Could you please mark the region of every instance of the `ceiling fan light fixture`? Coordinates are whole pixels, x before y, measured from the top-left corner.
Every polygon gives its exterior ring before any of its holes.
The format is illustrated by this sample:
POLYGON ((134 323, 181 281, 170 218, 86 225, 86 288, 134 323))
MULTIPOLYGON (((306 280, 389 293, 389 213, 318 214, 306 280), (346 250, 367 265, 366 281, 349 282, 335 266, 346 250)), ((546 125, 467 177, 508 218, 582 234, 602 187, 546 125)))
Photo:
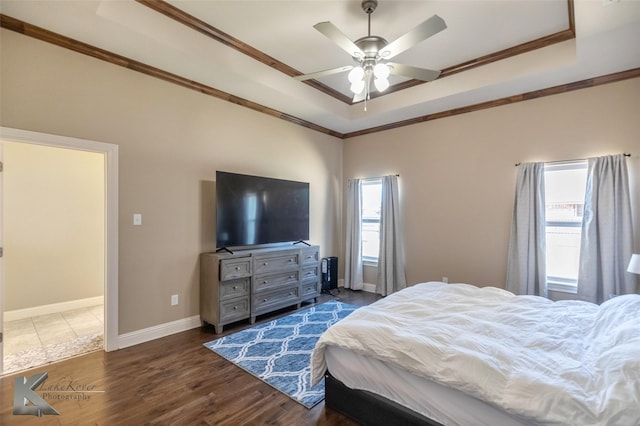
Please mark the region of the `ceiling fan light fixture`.
POLYGON ((379 63, 374 66, 373 72, 376 78, 381 79, 387 79, 390 73, 390 71, 387 65, 383 63, 379 63))
POLYGON ((359 66, 354 68, 349 72, 348 76, 348 80, 353 84, 362 81, 365 73, 363 68, 359 66))
POLYGON ((387 78, 376 78, 374 81, 375 86, 378 91, 378 92, 382 92, 388 88, 390 84, 387 78))
POLYGON ((441 72, 432 70, 393 63, 387 61, 419 43, 447 28, 445 21, 439 15, 434 15, 390 43, 382 37, 371 34, 371 15, 375 10, 378 4, 378 0, 361 0, 362 10, 367 14, 368 22, 367 36, 359 38, 353 41, 331 22, 327 21, 317 23, 313 27, 333 42, 344 51, 350 54, 355 62, 355 66, 345 66, 293 77, 299 81, 326 76, 351 70, 348 76, 351 92, 355 93, 353 104, 364 99, 366 108, 366 103, 370 96, 372 79, 377 92, 382 92, 389 88, 390 84, 388 78, 390 74, 398 75, 424 81, 431 81, 437 79, 441 72))
POLYGON ((358 94, 361 93, 365 86, 365 84, 364 80, 360 80, 352 83, 350 89, 354 94, 358 94))

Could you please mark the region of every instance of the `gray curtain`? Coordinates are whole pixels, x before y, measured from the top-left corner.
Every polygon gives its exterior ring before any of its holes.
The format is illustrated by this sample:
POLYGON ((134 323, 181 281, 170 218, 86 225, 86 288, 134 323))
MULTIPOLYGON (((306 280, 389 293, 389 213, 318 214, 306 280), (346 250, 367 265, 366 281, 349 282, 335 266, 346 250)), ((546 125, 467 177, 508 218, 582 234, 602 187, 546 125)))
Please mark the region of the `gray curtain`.
POLYGON ((578 280, 578 298, 600 304, 612 295, 626 294, 635 292, 635 277, 626 271, 633 249, 633 238, 628 173, 625 157, 622 154, 589 159, 581 242, 580 265, 578 280))
POLYGON ((545 249, 546 245, 545 224, 545 212, 544 163, 525 163, 518 165, 515 200, 508 253, 508 259, 506 289, 516 294, 547 296, 546 277, 546 266, 545 249))
POLYGON ((345 267, 345 287, 355 290, 362 290, 363 285, 362 249, 361 236, 362 214, 361 189, 361 179, 351 179, 348 183, 347 199, 346 236, 345 267))
POLYGON ((405 259, 404 255, 402 226, 400 212, 398 179, 396 175, 382 177, 381 206, 380 231, 380 243, 378 263, 378 270, 376 292, 385 296, 406 287, 406 280, 404 266, 405 259))

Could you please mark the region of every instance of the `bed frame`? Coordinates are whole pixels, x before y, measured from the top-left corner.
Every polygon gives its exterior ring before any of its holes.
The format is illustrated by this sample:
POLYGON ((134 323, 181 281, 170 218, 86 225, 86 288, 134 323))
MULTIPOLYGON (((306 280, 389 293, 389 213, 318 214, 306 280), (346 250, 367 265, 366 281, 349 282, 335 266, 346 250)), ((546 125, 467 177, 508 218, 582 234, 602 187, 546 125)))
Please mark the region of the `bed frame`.
POLYGON ((364 425, 370 426, 407 425, 415 425, 442 426, 441 424, 386 398, 367 391, 349 388, 328 372, 325 375, 325 406, 341 413, 364 425))

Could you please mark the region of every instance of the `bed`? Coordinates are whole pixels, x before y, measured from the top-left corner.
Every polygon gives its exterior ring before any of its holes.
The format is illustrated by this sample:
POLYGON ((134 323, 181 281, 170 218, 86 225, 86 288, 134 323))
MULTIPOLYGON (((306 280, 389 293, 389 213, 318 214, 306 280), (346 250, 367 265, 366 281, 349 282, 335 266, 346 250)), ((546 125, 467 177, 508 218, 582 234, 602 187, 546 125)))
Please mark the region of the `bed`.
POLYGON ((553 301, 537 296, 517 296, 499 288, 430 282, 415 285, 359 309, 327 330, 320 338, 311 356, 311 379, 314 384, 326 377, 326 405, 366 424, 496 425, 640 425, 640 295, 617 296, 600 305, 577 301, 553 301))

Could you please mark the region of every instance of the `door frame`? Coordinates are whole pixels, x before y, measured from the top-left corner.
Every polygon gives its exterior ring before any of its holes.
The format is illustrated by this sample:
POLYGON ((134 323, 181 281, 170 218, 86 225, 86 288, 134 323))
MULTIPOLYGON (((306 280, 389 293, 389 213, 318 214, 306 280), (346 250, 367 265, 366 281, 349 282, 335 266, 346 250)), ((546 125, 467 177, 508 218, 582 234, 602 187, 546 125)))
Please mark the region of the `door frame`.
MULTIPOLYGON (((118 338, 118 145, 94 141, 11 128, 5 127, 0 127, 0 139, 9 141, 43 145, 99 153, 103 153, 105 160, 105 220, 104 299, 105 328, 104 337, 104 351, 111 351, 119 349, 118 338)), ((0 315, 4 312, 0 305, 0 315)), ((0 292, 2 289, 2 283, 0 279, 0 292)))

